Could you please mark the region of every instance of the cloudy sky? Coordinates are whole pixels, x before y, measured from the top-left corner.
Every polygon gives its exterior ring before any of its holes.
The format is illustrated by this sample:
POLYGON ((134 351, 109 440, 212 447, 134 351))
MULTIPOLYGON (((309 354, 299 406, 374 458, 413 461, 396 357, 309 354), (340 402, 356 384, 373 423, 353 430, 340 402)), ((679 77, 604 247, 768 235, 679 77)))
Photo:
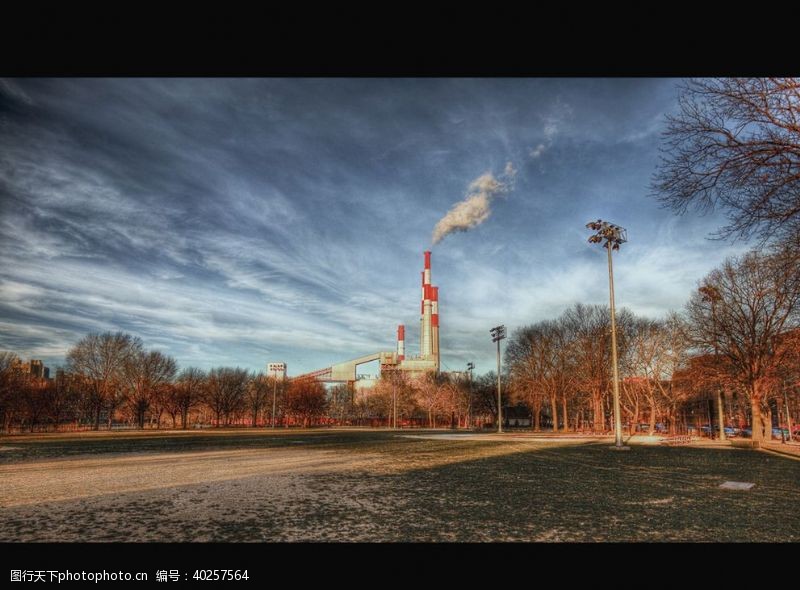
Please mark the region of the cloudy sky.
POLYGON ((481 372, 493 368, 494 352, 488 329, 503 322, 510 329, 558 314, 573 302, 608 303, 605 250, 587 242, 586 222, 600 217, 627 227, 629 240, 615 258, 617 305, 654 318, 681 307, 701 276, 741 247, 706 239, 721 219, 673 216, 648 195, 665 114, 675 109, 676 81, 668 79, 111 79, 0 80, 0 347, 58 366, 70 346, 88 332, 122 330, 141 337, 147 346, 172 354, 182 366, 236 365, 259 371, 269 361, 286 361, 293 375, 394 346, 396 324, 407 324, 407 352, 419 350, 419 283, 424 249, 433 249, 433 282, 440 286, 442 368, 459 370, 472 360, 481 372), (446 231, 474 225, 468 232, 446 231))

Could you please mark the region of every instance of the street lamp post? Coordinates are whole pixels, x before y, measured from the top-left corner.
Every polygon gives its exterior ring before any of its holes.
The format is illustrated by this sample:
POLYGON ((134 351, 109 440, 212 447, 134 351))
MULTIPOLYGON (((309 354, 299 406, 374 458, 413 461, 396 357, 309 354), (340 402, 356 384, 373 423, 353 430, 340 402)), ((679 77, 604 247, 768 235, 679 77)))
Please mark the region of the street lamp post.
POLYGON ((497 387, 498 419, 498 433, 502 433, 502 413, 501 390, 501 366, 500 345, 500 341, 506 337, 506 329, 504 325, 500 325, 490 330, 493 341, 497 343, 497 387))
POLYGON ((619 394, 619 382, 616 335, 615 306, 612 257, 612 250, 619 250, 621 244, 627 241, 626 229, 599 219, 588 223, 586 227, 596 232, 587 240, 591 243, 599 243, 604 242, 603 247, 607 249, 608 257, 609 287, 611 322, 612 350, 613 380, 613 402, 615 429, 615 444, 614 448, 618 450, 626 450, 630 448, 623 445, 621 417, 619 394))
POLYGON ((472 417, 471 413, 472 407, 472 373, 474 369, 474 362, 467 362, 468 382, 468 397, 467 420, 467 428, 470 428, 472 424, 472 417))

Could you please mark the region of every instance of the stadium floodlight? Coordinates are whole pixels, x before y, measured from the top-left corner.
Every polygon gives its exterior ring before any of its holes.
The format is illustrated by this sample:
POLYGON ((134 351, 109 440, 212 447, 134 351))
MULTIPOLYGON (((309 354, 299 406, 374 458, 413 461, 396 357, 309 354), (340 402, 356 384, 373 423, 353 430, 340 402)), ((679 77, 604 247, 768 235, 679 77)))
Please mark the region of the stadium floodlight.
POLYGON ((500 341, 506 337, 506 329, 504 325, 500 325, 491 329, 492 341, 497 343, 497 392, 498 414, 498 433, 502 433, 502 414, 501 391, 501 366, 500 345, 500 341))
POLYGON ((615 450, 626 450, 630 447, 624 447, 622 439, 622 430, 619 389, 619 379, 617 351, 614 291, 613 277, 612 250, 619 250, 620 244, 627 242, 626 230, 620 226, 598 219, 599 220, 587 222, 586 227, 597 232, 588 238, 590 243, 599 243, 604 242, 603 247, 607 249, 608 255, 609 289, 611 321, 613 377, 613 401, 615 436, 615 450))

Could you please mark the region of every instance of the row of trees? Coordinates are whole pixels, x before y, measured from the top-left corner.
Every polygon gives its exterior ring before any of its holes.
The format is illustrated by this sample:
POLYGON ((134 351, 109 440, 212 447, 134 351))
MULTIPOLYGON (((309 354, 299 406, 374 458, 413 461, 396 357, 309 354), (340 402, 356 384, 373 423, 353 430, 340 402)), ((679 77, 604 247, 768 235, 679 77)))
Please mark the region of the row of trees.
POLYGON ((190 367, 179 372, 175 359, 158 351, 146 351, 140 339, 120 332, 87 335, 69 350, 66 367, 57 371, 54 379, 40 379, 21 371, 15 353, 0 352, 0 424, 4 430, 57 428, 66 424, 99 429, 103 422, 109 429, 116 421, 138 427, 165 425, 186 428, 191 424, 211 424, 219 426, 248 423, 255 425, 280 421, 311 424, 323 417, 326 400, 325 390, 320 383, 302 381, 287 383, 239 368, 220 367, 205 371, 190 367))
MULTIPOLYGON (((651 320, 622 309, 617 318, 623 417, 633 426, 646 417, 652 434, 658 421, 675 430, 686 424, 688 415, 694 413, 705 422, 717 421, 716 413, 701 411, 718 399, 727 422, 752 425, 754 439, 770 438, 774 412, 779 411, 788 417, 788 406, 795 406, 800 377, 800 267, 796 256, 786 249, 776 249, 768 253, 754 252, 729 260, 704 278, 699 289, 691 296, 684 314, 672 313, 664 320, 651 320)), ((578 429, 587 424, 596 432, 610 429, 610 315, 608 307, 575 305, 557 319, 539 322, 516 331, 509 343, 505 357, 513 396, 533 409, 537 420, 544 405, 554 424, 578 429)))
MULTIPOLYGON (((496 375, 490 373, 471 380, 465 375, 433 375, 411 382, 400 373, 388 372, 376 386, 357 395, 345 386, 327 391, 319 382, 304 380, 281 381, 238 368, 218 367, 206 372, 192 367, 179 372, 175 359, 159 351, 146 350, 139 339, 123 333, 89 334, 68 351, 66 367, 52 380, 37 379, 20 371, 14 354, 0 352, 0 418, 4 430, 55 427, 67 423, 99 429, 103 422, 110 428, 115 421, 137 426, 254 425, 277 423, 399 424, 468 426, 496 421, 496 375)), ((800 261, 792 249, 774 248, 766 253, 755 251, 728 261, 705 277, 681 314, 673 313, 661 321, 638 317, 624 308, 617 315, 621 379, 621 403, 625 421, 633 427, 646 419, 650 433, 662 422, 675 432, 693 421, 715 422, 721 406, 725 422, 739 426, 752 424, 754 439, 769 437, 775 414, 796 406, 800 369, 800 261)), ((575 304, 559 317, 520 328, 512 335, 505 353, 506 404, 517 404, 530 409, 536 430, 549 423, 554 429, 606 431, 611 428, 610 312, 606 306, 575 304)))

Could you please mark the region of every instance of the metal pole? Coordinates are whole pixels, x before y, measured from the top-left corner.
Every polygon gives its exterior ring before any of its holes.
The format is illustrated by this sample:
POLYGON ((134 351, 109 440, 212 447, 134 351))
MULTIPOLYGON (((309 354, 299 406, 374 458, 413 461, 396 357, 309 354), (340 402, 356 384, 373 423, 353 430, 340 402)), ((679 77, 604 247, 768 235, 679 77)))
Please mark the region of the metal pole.
POLYGON ((285 405, 284 414, 285 428, 288 429, 289 427, 289 391, 287 386, 285 389, 285 405))
POLYGON ((277 376, 273 376, 273 397, 272 412, 271 427, 274 429, 276 425, 275 419, 276 409, 276 398, 277 380, 277 376))
POLYGON ((500 365, 501 361, 500 354, 500 338, 497 341, 497 373, 498 411, 498 433, 502 433, 502 414, 501 391, 501 370, 500 365))
POLYGON ((789 441, 791 442, 793 439, 793 428, 790 411, 788 399, 787 390, 786 380, 784 380, 784 386, 783 390, 784 396, 785 410, 787 422, 787 426, 789 430, 789 441))
POLYGON ((472 424, 472 369, 468 367, 468 375, 469 373, 468 382, 468 398, 467 421, 467 429, 471 428, 472 424))
POLYGON ((613 382, 613 403, 615 426, 615 447, 623 447, 619 395, 617 350, 614 293, 612 255, 612 246, 610 241, 607 241, 606 246, 608 253, 609 280, 610 296, 611 324, 612 346, 613 382))
POLYGON ((396 384, 393 379, 393 428, 397 430, 397 399, 396 384))

